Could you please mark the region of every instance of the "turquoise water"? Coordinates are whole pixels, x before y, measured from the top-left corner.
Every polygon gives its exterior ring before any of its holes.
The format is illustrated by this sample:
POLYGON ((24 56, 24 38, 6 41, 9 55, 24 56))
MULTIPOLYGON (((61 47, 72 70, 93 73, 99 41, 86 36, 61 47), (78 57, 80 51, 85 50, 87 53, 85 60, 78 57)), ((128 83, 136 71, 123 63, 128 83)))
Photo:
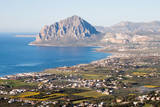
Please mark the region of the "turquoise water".
POLYGON ((94 51, 93 47, 56 47, 36 46, 29 46, 28 44, 36 39, 33 37, 16 37, 15 38, 16 34, 0 34, 0 76, 2 76, 20 73, 29 72, 35 72, 42 71, 46 69, 58 67, 63 66, 71 66, 76 65, 82 63, 89 63, 92 61, 93 61, 104 58, 110 54, 105 53, 93 52, 91 51, 94 51))

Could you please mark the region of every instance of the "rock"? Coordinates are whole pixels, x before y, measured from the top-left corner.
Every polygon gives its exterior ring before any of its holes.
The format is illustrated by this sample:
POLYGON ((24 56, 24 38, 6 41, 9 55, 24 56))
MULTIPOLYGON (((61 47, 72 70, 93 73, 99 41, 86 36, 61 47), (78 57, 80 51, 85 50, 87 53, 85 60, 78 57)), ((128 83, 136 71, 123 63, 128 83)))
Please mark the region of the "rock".
POLYGON ((36 40, 32 43, 30 44, 47 44, 52 45, 56 46, 54 45, 58 45, 60 44, 56 42, 60 41, 58 42, 63 42, 65 45, 65 41, 67 43, 72 42, 78 40, 82 41, 83 40, 86 38, 91 38, 89 37, 93 34, 98 34, 99 32, 90 24, 86 21, 82 19, 82 18, 75 15, 73 16, 68 18, 64 20, 62 20, 59 22, 54 23, 53 25, 47 26, 46 26, 40 30, 40 32, 36 38, 36 40))
POLYGON ((110 42, 114 43, 118 43, 122 44, 130 42, 131 38, 129 35, 121 33, 106 33, 104 37, 103 37, 101 41, 105 43, 110 42))
POLYGON ((106 27, 96 26, 94 27, 86 21, 80 17, 75 15, 59 22, 54 23, 53 25, 47 26, 47 25, 42 28, 37 36, 35 41, 29 44, 31 45, 35 45, 54 46, 70 47, 81 46, 91 46, 95 47, 102 46, 106 46, 108 42, 109 43, 123 44, 134 43, 146 43, 150 41, 158 41, 160 37, 159 38, 160 32, 160 23, 159 21, 147 22, 149 23, 141 22, 137 23, 131 22, 121 22, 115 25, 110 27, 106 27))

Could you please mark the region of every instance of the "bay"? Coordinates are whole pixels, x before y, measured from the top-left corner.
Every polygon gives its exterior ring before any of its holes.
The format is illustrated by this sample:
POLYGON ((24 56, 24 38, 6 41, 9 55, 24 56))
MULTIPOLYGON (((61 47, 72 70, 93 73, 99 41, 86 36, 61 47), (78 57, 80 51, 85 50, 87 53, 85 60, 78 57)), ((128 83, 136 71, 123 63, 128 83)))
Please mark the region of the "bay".
POLYGON ((14 37, 21 34, 11 33, 1 33, 0 36, 0 76, 10 75, 19 73, 36 72, 42 71, 46 69, 58 67, 67 66, 71 66, 83 63, 90 63, 90 62, 104 58, 110 55, 112 55, 108 53, 105 53, 93 52, 95 47, 58 47, 38 46, 33 46, 27 45, 31 42, 35 40, 35 38, 33 37, 14 37))

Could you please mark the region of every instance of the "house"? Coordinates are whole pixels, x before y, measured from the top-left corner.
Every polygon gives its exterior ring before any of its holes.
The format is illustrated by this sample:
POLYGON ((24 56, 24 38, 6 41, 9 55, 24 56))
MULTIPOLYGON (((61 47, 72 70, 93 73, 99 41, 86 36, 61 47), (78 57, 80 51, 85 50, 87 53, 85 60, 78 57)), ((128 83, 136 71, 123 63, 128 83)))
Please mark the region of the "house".
POLYGON ((118 103, 122 102, 122 100, 120 99, 116 99, 117 104, 118 103))

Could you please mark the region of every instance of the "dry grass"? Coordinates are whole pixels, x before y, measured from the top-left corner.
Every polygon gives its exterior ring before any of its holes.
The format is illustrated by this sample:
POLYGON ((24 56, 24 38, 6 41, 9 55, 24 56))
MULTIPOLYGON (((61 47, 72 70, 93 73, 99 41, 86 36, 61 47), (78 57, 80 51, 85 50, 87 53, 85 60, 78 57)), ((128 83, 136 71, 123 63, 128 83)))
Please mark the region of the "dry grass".
POLYGON ((151 88, 158 88, 159 86, 150 85, 146 85, 142 87, 151 88))
POLYGON ((33 96, 40 94, 39 92, 24 92, 26 93, 21 93, 18 97, 22 98, 26 97, 33 96))

